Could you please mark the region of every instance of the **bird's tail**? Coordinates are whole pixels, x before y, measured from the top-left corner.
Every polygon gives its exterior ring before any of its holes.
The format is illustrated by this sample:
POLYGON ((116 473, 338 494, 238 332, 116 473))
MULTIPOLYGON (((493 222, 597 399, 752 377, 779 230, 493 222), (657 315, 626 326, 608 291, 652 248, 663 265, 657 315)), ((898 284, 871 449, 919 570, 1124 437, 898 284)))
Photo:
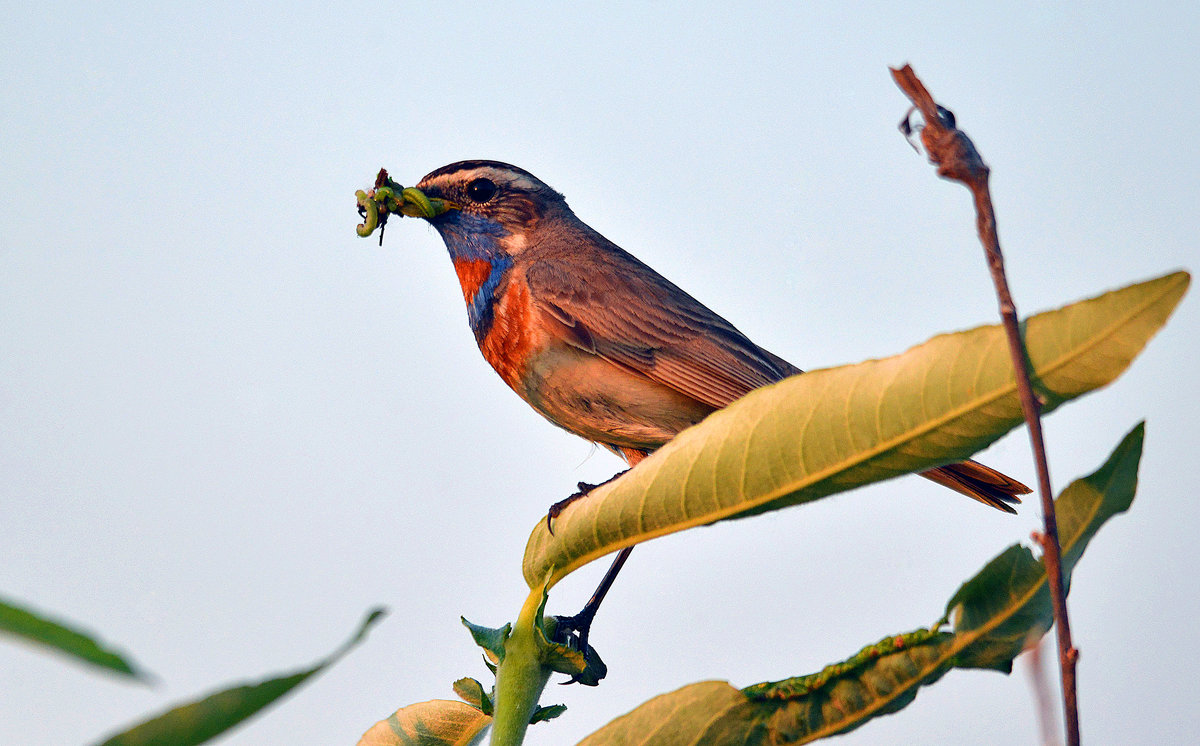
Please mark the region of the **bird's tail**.
POLYGON ((1019 495, 1029 494, 1033 491, 1025 485, 997 471, 972 460, 944 466, 921 473, 926 478, 997 509, 1012 513, 1017 512, 1011 505, 1020 503, 1019 495))

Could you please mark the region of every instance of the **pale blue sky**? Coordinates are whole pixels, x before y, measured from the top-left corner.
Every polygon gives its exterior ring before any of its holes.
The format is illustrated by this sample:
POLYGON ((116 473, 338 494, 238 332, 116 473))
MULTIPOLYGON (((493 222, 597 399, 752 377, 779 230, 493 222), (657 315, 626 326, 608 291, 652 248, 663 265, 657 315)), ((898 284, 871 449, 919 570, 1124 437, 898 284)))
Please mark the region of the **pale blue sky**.
MULTIPOLYGON (((487 674, 457 616, 496 626, 514 618, 525 593, 518 566, 528 533, 549 503, 620 468, 614 458, 544 423, 506 388, 476 352, 454 276, 436 233, 415 221, 391 224, 383 249, 354 235, 353 195, 384 165, 405 185, 451 160, 492 157, 525 167, 562 192, 581 218, 691 292, 766 347, 809 369, 895 353, 936 333, 995 321, 995 305, 964 189, 940 182, 895 130, 907 106, 886 68, 910 61, 988 159, 1012 284, 1023 313, 1041 310, 1197 263, 1200 8, 1195 4, 845 3, 651 4, 636 9, 496 4, 483 11, 450 4, 27 4, 0 10, 0 474, 0 593, 88 626, 161 677, 155 689, 129 684, 0 640, 0 743, 82 743, 221 686, 303 666, 335 648, 374 604, 394 610, 363 645, 328 673, 221 744, 347 744, 400 705, 450 695, 453 679, 487 674)), ((568 744, 649 697, 692 681, 721 677, 739 685, 813 671, 884 635, 932 622, 962 579, 1040 524, 1035 504, 1008 518, 912 477, 794 509, 657 540, 636 551, 593 630, 611 674, 599 689, 552 687, 544 699, 571 707, 558 721, 532 729, 530 744, 568 744)), ((1200 606, 1195 538, 1200 509, 1194 494, 1200 306, 1192 297, 1119 382, 1056 413, 1046 422, 1056 489, 1095 468, 1139 418, 1149 419, 1141 486, 1135 507, 1103 530, 1080 565, 1071 594, 1084 733, 1092 743, 1185 742, 1200 734, 1188 648, 1200 606)), ((902 713, 873 722, 839 743, 1033 743, 1037 732, 1026 676, 954 671, 902 713)), ((1024 434, 1013 434, 980 458, 1032 483, 1024 434)), ((593 567, 555 589, 550 611, 575 612, 602 568, 593 567)))

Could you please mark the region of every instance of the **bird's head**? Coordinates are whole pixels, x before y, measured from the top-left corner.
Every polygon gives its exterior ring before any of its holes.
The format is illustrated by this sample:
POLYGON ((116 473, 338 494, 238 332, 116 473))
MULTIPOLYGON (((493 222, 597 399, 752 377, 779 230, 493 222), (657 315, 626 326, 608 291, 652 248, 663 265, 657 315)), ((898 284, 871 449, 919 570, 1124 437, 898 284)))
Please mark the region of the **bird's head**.
POLYGON ((523 169, 497 161, 471 160, 447 165, 426 175, 415 188, 437 207, 422 215, 439 231, 452 255, 484 255, 497 253, 512 257, 524 250, 547 219, 570 214, 565 201, 560 194, 523 169))
POLYGON ((519 261, 519 255, 538 246, 563 246, 563 237, 590 230, 574 217, 562 196, 525 170, 497 161, 473 160, 449 164, 428 174, 414 187, 404 188, 390 179, 385 169, 379 172, 374 190, 356 192, 360 213, 366 219, 357 229, 359 236, 368 236, 378 227, 382 243, 382 227, 391 213, 425 219, 439 232, 450 254, 468 306, 469 319, 478 339, 482 339, 490 327, 494 295, 511 268, 519 261))
POLYGON ((383 227, 391 214, 422 218, 434 226, 445 242, 461 284, 471 325, 481 344, 490 329, 497 290, 522 253, 540 244, 554 245, 552 238, 561 238, 564 231, 586 230, 570 211, 561 195, 523 169, 496 161, 473 160, 454 163, 429 173, 414 187, 405 188, 390 179, 385 169, 379 172, 374 190, 356 192, 360 214, 366 219, 356 230, 364 238, 379 228, 381 244, 383 227))

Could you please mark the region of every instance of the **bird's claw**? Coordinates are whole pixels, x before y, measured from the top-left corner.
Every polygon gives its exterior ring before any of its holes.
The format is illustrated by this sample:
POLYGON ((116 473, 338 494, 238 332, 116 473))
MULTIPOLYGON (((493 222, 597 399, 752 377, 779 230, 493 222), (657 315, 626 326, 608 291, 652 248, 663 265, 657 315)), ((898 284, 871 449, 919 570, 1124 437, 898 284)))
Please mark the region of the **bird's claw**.
POLYGON ((546 523, 547 529, 552 536, 554 534, 552 520, 560 515, 567 506, 576 501, 587 496, 594 490, 613 481, 629 471, 626 469, 614 475, 603 482, 596 484, 592 484, 581 481, 577 483, 578 490, 566 498, 551 505, 547 512, 546 523))
POLYGON ((599 485, 595 485, 580 481, 577 484, 578 490, 567 497, 551 505, 547 512, 546 521, 546 527, 550 534, 554 535, 552 521, 559 516, 568 505, 586 496, 599 485))

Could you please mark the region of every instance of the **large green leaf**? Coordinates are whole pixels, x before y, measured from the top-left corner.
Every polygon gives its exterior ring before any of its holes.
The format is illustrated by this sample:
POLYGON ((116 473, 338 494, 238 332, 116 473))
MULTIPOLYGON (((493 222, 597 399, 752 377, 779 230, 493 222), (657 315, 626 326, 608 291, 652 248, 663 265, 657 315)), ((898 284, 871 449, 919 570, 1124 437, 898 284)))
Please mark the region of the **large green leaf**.
MULTIPOLYGON (((960 460, 983 448, 1023 422, 1004 330, 997 325, 939 336, 894 357, 802 374, 754 392, 683 433, 619 479, 598 488, 555 518, 552 535, 541 520, 528 541, 522 571, 529 586, 553 585, 575 568, 618 549, 687 528, 802 503, 853 487, 960 460)), ((1191 281, 1187 272, 1177 272, 1029 318, 1025 326, 1029 356, 1046 410, 1113 381, 1166 321, 1191 281)))
POLYGON ((471 746, 482 742, 483 735, 493 719, 476 707, 466 703, 452 700, 433 700, 403 707, 386 719, 378 722, 364 734, 357 746, 471 746))
MULTIPOLYGON (((855 729, 875 717, 900 710, 914 699, 920 687, 934 682, 954 667, 1010 670, 1013 658, 1043 635, 1053 621, 1045 567, 1027 548, 1015 544, 989 563, 950 599, 947 615, 955 617, 952 631, 938 628, 891 636, 818 673, 738 690, 724 682, 699 682, 653 699, 586 738, 580 746, 605 746, 613 744, 695 745, 803 743, 855 729)), ((1143 425, 1136 426, 1097 472, 1070 485, 1056 501, 1066 581, 1092 537, 1107 519, 1127 509, 1133 500, 1143 439, 1143 425)))
POLYGON ((114 735, 103 741, 102 746, 193 746, 204 742, 234 727, 287 694, 293 689, 332 665, 363 639, 371 626, 386 613, 381 608, 368 613, 353 637, 340 648, 315 665, 293 673, 219 691, 194 702, 178 706, 127 731, 114 735))
POLYGON ((53 621, 44 616, 0 599, 0 631, 31 641, 68 655, 77 660, 108 670, 137 678, 146 678, 124 656, 105 647, 88 634, 59 622, 53 621))

